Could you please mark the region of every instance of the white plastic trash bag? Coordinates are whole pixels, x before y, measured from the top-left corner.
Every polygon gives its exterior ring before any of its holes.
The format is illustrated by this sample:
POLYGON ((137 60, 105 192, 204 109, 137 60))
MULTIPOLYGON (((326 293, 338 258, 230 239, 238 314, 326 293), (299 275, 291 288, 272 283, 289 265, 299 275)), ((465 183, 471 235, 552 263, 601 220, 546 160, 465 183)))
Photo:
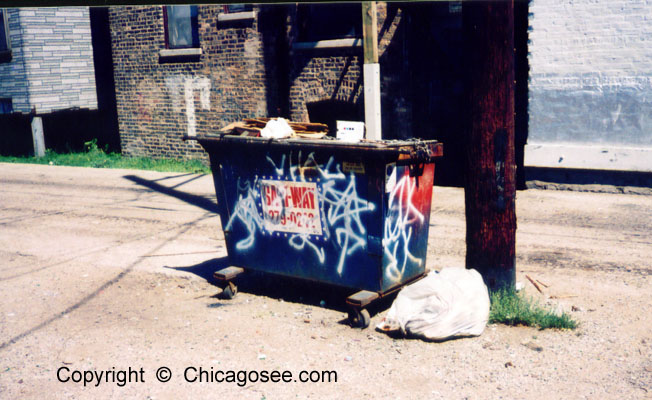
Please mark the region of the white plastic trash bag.
POLYGON ((477 336, 483 333, 487 323, 489 315, 490 302, 488 290, 480 274, 475 269, 451 268, 444 268, 438 273, 434 271, 429 273, 426 277, 404 288, 400 291, 384 319, 376 328, 385 332, 401 330, 402 332, 432 340, 443 340, 458 336, 477 336))
POLYGON ((270 138, 279 139, 284 138, 291 137, 294 131, 289 125, 287 121, 283 118, 278 118, 269 120, 266 125, 261 131, 261 136, 265 138, 270 138))

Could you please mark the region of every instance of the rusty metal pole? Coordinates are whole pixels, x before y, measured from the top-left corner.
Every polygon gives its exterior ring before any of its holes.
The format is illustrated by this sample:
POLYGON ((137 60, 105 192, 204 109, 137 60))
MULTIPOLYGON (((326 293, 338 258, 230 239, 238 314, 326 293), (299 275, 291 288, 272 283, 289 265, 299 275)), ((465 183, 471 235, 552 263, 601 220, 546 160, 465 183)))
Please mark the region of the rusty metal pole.
POLYGON ((490 289, 513 286, 515 282, 515 236, 516 230, 515 197, 514 106, 514 24, 513 1, 496 1, 492 2, 464 2, 463 7, 463 25, 465 49, 467 108, 468 116, 466 128, 468 143, 466 166, 467 172, 465 188, 466 234, 467 247, 466 267, 478 269, 490 289))

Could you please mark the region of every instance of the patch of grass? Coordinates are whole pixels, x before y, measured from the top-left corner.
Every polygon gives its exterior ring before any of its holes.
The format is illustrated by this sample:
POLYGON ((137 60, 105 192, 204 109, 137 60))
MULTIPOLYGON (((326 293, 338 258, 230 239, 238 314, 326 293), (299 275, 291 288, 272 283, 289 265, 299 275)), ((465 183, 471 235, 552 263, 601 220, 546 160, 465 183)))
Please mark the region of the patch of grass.
POLYGON ((489 319, 489 323, 500 323, 508 325, 521 325, 537 327, 541 329, 555 328, 560 329, 576 329, 577 323, 566 313, 558 314, 551 310, 543 307, 532 300, 526 298, 521 294, 517 293, 512 289, 505 289, 490 293, 491 305, 489 319))
POLYGON ((17 163, 42 164, 68 166, 73 166, 97 168, 114 168, 127 169, 150 170, 162 172, 176 172, 199 173, 207 174, 211 173, 211 169, 197 160, 156 159, 144 157, 123 157, 122 155, 114 153, 108 153, 98 147, 96 141, 94 140, 89 142, 85 143, 86 151, 75 153, 58 153, 48 150, 44 157, 14 157, 0 156, 0 162, 17 163))

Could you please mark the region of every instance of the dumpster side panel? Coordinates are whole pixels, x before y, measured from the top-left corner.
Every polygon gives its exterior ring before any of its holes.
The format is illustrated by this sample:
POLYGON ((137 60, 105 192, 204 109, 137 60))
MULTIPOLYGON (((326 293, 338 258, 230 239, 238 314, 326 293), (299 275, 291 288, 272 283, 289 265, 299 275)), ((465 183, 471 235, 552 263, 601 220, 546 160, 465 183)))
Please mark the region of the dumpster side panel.
POLYGON ((393 164, 388 165, 386 171, 386 206, 384 219, 383 242, 383 264, 382 287, 385 291, 421 274, 425 271, 432 192, 434 177, 434 163, 425 164, 422 176, 410 177, 410 166, 397 166, 393 164))
MULTIPOLYGON (((382 259, 380 255, 369 255, 367 221, 382 221, 382 192, 369 193, 370 182, 364 161, 351 156, 294 150, 276 150, 252 151, 242 147, 236 151, 220 151, 216 161, 220 166, 224 202, 229 211, 221 213, 230 264, 237 266, 359 289, 379 291, 382 283, 381 268, 382 259)), ((219 152, 209 152, 212 158, 219 152)), ((377 237, 382 232, 374 232, 377 237)))
POLYGON ((218 157, 211 157, 211 167, 213 180, 216 191, 217 203, 221 221, 228 221, 229 217, 229 209, 227 205, 227 200, 225 196, 224 179, 223 181, 222 172, 219 163, 215 161, 218 157))

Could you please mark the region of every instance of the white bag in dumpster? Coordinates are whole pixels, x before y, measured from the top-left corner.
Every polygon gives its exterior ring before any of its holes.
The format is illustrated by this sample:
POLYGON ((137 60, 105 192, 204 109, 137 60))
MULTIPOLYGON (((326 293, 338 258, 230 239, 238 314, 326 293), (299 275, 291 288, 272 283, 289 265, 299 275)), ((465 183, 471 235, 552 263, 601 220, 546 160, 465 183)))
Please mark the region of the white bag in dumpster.
POLYGON ((279 118, 270 120, 261 131, 261 137, 278 139, 291 137, 293 132, 294 132, 288 123, 284 118, 279 118))
POLYGON ((487 323, 489 315, 490 302, 487 288, 480 274, 475 269, 451 268, 444 268, 439 273, 432 271, 424 278, 404 288, 400 291, 384 319, 376 328, 383 331, 395 331, 399 329, 403 332, 433 340, 442 340, 457 336, 477 336, 483 333, 487 323))

